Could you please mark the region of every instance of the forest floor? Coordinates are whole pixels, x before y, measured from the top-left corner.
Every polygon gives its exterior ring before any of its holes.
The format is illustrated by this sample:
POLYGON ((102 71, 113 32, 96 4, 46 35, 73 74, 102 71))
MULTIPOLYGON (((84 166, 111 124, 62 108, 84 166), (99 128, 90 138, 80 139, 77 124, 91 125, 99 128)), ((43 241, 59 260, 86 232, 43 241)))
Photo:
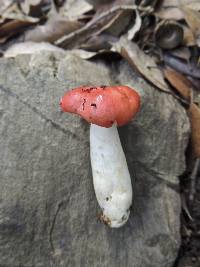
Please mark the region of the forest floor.
MULTIPOLYGON (((191 179, 191 174, 194 169, 195 159, 200 158, 200 41, 200 0, 194 0, 138 0, 132 1, 110 0, 106 1, 92 0, 75 0, 71 1, 59 0, 2 0, 0 8, 0 54, 6 57, 7 50, 15 44, 24 43, 23 50, 30 52, 30 46, 26 42, 44 42, 66 50, 76 49, 81 57, 88 59, 96 55, 101 55, 105 57, 110 53, 117 53, 123 58, 128 61, 135 71, 145 79, 155 86, 155 89, 174 96, 186 110, 191 124, 191 150, 194 158, 185 173, 180 179, 182 199, 181 231, 182 243, 179 254, 174 267, 200 267, 200 166, 191 179)), ((18 47, 14 53, 21 53, 18 47)))

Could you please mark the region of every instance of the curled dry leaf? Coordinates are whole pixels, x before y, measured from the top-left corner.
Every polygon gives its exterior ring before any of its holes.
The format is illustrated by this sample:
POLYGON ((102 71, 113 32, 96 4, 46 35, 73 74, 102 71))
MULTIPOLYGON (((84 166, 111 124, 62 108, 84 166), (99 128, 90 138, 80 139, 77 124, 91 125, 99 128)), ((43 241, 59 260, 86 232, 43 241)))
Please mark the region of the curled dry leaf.
POLYGON ((118 42, 113 44, 113 48, 119 53, 129 62, 131 66, 135 69, 149 81, 162 91, 166 92, 167 93, 171 93, 171 91, 164 79, 161 71, 156 64, 153 58, 145 54, 138 46, 138 45, 130 41, 124 37, 121 37, 119 41, 118 42))
POLYGON ((184 34, 182 26, 174 21, 170 20, 171 21, 163 21, 157 25, 155 32, 155 41, 159 47, 163 48, 164 49, 172 49, 177 47, 181 45, 183 41, 183 38, 184 34))
POLYGON ((173 87, 181 96, 184 100, 188 101, 188 103, 190 102, 191 98, 191 90, 193 89, 193 85, 192 84, 186 77, 174 70, 169 68, 165 68, 167 69, 164 69, 164 75, 165 77, 173 87))
POLYGON ((82 27, 81 23, 77 21, 70 21, 65 18, 61 17, 57 15, 57 16, 52 17, 45 25, 40 26, 36 26, 35 28, 25 32, 25 35, 24 40, 27 41, 39 42, 44 41, 49 42, 53 42, 60 38, 62 36, 69 33, 74 31, 82 27))
POLYGON ((60 8, 59 13, 64 16, 68 18, 70 20, 75 20, 79 19, 82 15, 92 10, 93 10, 93 6, 86 1, 84 0, 73 0, 69 1, 66 1, 64 5, 60 8))
POLYGON ((191 53, 189 48, 184 46, 180 47, 179 47, 175 49, 174 49, 171 51, 170 52, 173 56, 181 59, 189 61, 191 57, 191 53))
POLYGON ((156 16, 162 19, 167 19, 180 20, 184 19, 184 15, 181 9, 180 8, 180 4, 184 5, 184 6, 193 10, 200 10, 200 1, 198 0, 180 0, 182 1, 176 0, 163 0, 161 5, 159 7, 155 13, 156 16))
POLYGON ((189 119, 190 117, 191 129, 192 133, 191 134, 192 150, 193 150, 194 157, 200 157, 200 109, 196 104, 192 103, 188 111, 189 119))

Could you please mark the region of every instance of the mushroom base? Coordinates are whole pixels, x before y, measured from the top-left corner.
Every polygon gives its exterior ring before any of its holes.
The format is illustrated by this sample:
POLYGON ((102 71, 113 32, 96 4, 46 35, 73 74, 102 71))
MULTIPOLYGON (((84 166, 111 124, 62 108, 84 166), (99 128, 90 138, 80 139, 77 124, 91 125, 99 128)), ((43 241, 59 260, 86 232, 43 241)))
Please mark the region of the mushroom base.
POLYGON ((99 204, 102 210, 102 214, 101 217, 102 221, 109 225, 111 227, 119 227, 125 224, 128 219, 130 211, 130 207, 132 203, 132 189, 131 180, 125 156, 122 148, 117 129, 116 124, 109 128, 106 128, 91 124, 90 133, 90 146, 91 162, 93 177, 93 181, 95 193, 99 204))

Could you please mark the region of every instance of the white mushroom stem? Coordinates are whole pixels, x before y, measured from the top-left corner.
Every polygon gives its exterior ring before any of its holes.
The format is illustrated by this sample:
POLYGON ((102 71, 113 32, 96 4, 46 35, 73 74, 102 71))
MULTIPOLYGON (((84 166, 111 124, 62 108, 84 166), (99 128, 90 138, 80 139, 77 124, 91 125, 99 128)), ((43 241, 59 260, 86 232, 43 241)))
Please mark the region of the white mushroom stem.
POLYGON ((125 156, 122 148, 117 129, 116 124, 109 128, 106 128, 91 124, 90 133, 90 150, 91 162, 93 177, 93 182, 96 196, 99 204, 102 210, 102 215, 101 217, 105 223, 106 223, 111 227, 119 227, 125 224, 128 219, 130 211, 130 207, 132 203, 132 189, 131 180, 125 156))

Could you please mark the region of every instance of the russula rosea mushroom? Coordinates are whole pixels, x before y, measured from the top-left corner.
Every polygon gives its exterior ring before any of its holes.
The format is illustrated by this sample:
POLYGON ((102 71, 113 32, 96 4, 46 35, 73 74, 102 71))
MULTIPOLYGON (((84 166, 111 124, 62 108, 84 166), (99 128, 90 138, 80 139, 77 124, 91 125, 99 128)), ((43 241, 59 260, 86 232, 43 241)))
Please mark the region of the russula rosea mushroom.
POLYGON ((132 202, 132 189, 131 180, 124 153, 121 144, 116 126, 122 126, 129 122, 135 115, 139 109, 140 105, 140 98, 137 92, 126 86, 100 86, 98 87, 79 87, 67 92, 62 98, 60 102, 60 106, 64 112, 76 113, 83 117, 87 121, 91 123, 90 132, 90 153, 94 187, 97 199, 102 211, 101 220, 111 227, 119 227, 125 224, 128 219, 132 202))

